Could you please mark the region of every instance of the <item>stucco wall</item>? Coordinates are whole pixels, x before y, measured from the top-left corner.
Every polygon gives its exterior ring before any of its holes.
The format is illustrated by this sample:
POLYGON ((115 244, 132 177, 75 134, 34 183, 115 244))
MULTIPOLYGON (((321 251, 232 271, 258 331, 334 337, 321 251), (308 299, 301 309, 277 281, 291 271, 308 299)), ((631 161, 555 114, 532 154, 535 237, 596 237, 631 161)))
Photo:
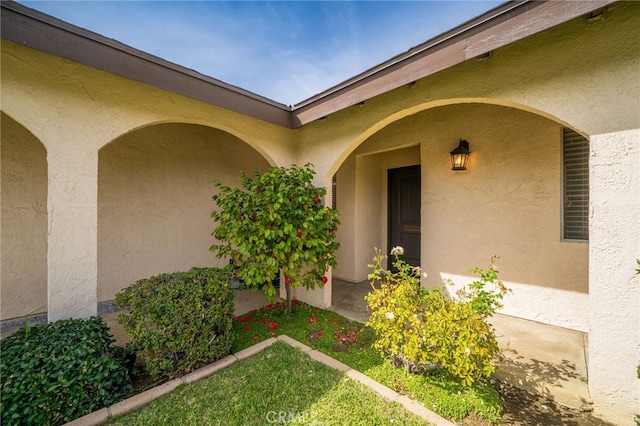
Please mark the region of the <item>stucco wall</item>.
POLYGON ((2 111, 20 123, 40 141, 47 151, 48 181, 47 208, 48 215, 47 276, 47 310, 51 321, 62 318, 91 316, 96 314, 98 269, 98 150, 120 136, 152 124, 172 122, 198 124, 223 130, 249 145, 271 164, 290 164, 294 162, 293 131, 201 102, 20 46, 3 40, 1 44, 2 55, 1 70, 2 111))
MULTIPOLYGON (((512 108, 491 105, 465 104, 438 108, 422 112, 394 123, 372 136, 355 151, 355 179, 347 188, 355 187, 356 208, 354 218, 343 221, 341 232, 353 229, 353 276, 340 276, 350 280, 364 280, 375 245, 388 251, 386 244, 387 220, 386 169, 414 164, 422 160, 422 266, 429 275, 425 285, 439 285, 448 277, 461 286, 473 278, 466 272, 475 266, 486 267, 492 254, 500 255, 500 274, 514 292, 505 298, 503 313, 588 332, 588 243, 561 241, 561 126, 548 119, 512 108), (471 143, 470 165, 466 172, 450 171, 449 151, 456 147, 460 137, 471 143), (420 148, 401 148, 408 143, 420 143, 420 148)), ((347 174, 352 163, 349 159, 339 170, 339 174, 347 174)), ((340 254, 350 252, 351 246, 344 246, 340 254)), ((339 194, 344 186, 339 183, 339 194)))
POLYGON ((0 297, 2 301, 1 320, 16 318, 45 312, 47 303, 47 171, 46 152, 42 144, 22 126, 3 113, 0 125, 1 130, 0 153, 1 164, 0 191, 2 197, 0 223, 2 285, 0 287, 0 297))
POLYGON ((590 230, 591 245, 590 250, 590 293, 589 366, 589 386, 596 412, 600 413, 616 424, 632 426, 634 415, 640 413, 640 381, 637 377, 636 369, 640 361, 640 276, 634 272, 638 267, 636 260, 640 258, 640 129, 591 136, 591 156, 590 191, 592 211, 590 230))
POLYGON ((101 149, 99 154, 98 207, 98 301, 112 300, 118 291, 137 280, 161 273, 187 270, 194 266, 219 266, 227 263, 208 250, 214 241, 211 235, 215 225, 209 214, 216 207, 212 197, 216 189, 212 183, 216 178, 226 185, 238 186, 240 170, 251 173, 254 168, 265 170, 270 165, 256 151, 235 137, 219 130, 202 126, 174 123, 151 126, 127 134, 101 149))

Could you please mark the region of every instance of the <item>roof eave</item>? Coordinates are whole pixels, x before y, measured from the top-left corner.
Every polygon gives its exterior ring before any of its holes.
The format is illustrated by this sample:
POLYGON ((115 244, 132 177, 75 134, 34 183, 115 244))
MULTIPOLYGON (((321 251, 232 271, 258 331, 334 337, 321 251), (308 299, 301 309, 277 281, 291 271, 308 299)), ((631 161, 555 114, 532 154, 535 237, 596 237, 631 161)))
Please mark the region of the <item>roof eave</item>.
POLYGON ((616 0, 564 1, 552 1, 522 0, 504 3, 493 9, 372 68, 306 100, 293 106, 294 125, 301 126, 405 85, 413 83, 420 79, 473 58, 485 55, 496 49, 613 3, 616 0))
POLYGON ((12 1, 2 1, 1 29, 1 37, 14 43, 76 62, 117 75, 147 84, 278 125, 291 128, 290 107, 168 61, 92 32, 78 27, 12 1))

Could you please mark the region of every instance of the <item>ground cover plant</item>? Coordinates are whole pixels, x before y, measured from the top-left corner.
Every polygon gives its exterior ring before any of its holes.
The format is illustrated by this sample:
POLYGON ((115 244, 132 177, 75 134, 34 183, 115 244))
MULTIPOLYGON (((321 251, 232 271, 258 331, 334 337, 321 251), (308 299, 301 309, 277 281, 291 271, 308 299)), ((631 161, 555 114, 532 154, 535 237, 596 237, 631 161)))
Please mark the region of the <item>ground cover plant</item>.
POLYGON ((187 272, 164 274, 141 280, 124 289, 116 295, 116 303, 119 309, 118 322, 124 325, 125 331, 131 335, 131 342, 127 345, 130 351, 145 358, 145 370, 156 380, 166 379, 182 375, 222 358, 230 353, 232 341, 231 330, 234 307, 233 300, 233 292, 230 288, 231 268, 226 268, 194 268, 187 272))
POLYGON ((177 424, 241 426, 274 424, 318 425, 359 425, 366 426, 378 424, 427 425, 425 420, 406 411, 401 405, 387 401, 370 389, 348 378, 345 374, 323 364, 312 360, 298 349, 281 342, 277 342, 260 353, 216 373, 210 377, 192 384, 179 386, 171 393, 128 415, 111 421, 112 425, 173 425, 177 424))
POLYGON ((242 187, 234 188, 215 182, 219 192, 212 197, 218 207, 210 215, 218 223, 212 234, 218 241, 209 248, 222 258, 230 258, 242 283, 243 288, 262 289, 270 300, 274 300, 277 292, 273 283, 283 274, 287 298, 287 312, 291 310, 292 288, 303 286, 308 289, 326 284, 328 279, 325 274, 328 269, 336 266, 335 252, 340 245, 335 241, 338 222, 338 212, 322 204, 327 189, 314 186, 312 182, 315 171, 310 163, 302 167, 293 165, 289 168, 272 167, 263 174, 256 170, 251 176, 243 172, 240 177, 242 187))
POLYGON ((468 386, 441 367, 421 374, 412 374, 403 369, 395 368, 391 361, 380 355, 373 346, 376 336, 372 329, 361 323, 349 320, 334 312, 317 308, 294 300, 292 314, 286 314, 283 302, 276 302, 234 317, 234 329, 236 338, 233 347, 233 353, 241 350, 267 338, 285 334, 344 363, 383 384, 422 403, 427 408, 446 418, 460 420, 472 415, 485 421, 496 422, 500 417, 502 409, 498 394, 486 381, 480 380, 468 386))
POLYGON ((0 362, 1 388, 1 424, 6 425, 59 425, 120 401, 129 396, 132 390, 131 381, 126 363, 125 351, 119 347, 114 346, 107 326, 98 316, 83 320, 60 320, 52 323, 23 328, 0 341, 1 358, 0 362))

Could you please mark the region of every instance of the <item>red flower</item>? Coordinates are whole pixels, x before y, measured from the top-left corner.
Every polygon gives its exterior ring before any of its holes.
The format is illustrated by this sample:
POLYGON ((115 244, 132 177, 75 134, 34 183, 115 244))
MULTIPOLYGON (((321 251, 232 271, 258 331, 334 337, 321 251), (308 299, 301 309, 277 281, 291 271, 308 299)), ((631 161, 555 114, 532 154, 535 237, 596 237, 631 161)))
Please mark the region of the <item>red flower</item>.
POLYGON ((318 337, 318 338, 323 336, 323 333, 321 332, 317 332, 316 336, 318 337))
POLYGON ((292 300, 292 306, 299 306, 299 302, 295 300, 292 300))
POLYGON ((263 323, 268 323, 269 321, 269 320, 265 318, 260 321, 263 323))
POLYGON ((302 236, 302 232, 301 231, 297 231, 296 237, 297 236, 299 238, 303 237, 302 236))
POLYGON ((314 198, 314 201, 317 202, 319 201, 319 196, 317 193, 314 198))
POLYGON ((273 337, 277 336, 276 335, 276 333, 272 331, 273 332, 269 332, 269 335, 273 337))
POLYGON ((290 278, 285 276, 285 282, 286 284, 290 284, 291 282, 290 278))
POLYGON ((277 323, 275 322, 270 322, 269 324, 269 328, 273 329, 277 328, 277 323))
POLYGON ((267 304, 266 307, 267 308, 271 309, 271 307, 272 309, 274 305, 270 303, 271 304, 267 304))
POLYGON ((328 280, 327 276, 323 276, 322 279, 323 285, 326 284, 327 284, 328 280))
POLYGON ((247 322, 251 322, 253 321, 253 317, 252 316, 248 316, 244 318, 244 321, 247 322))
POLYGON ((318 317, 312 316, 309 318, 309 322, 312 323, 317 323, 318 319, 316 318, 318 317))
POLYGON ((253 338, 254 342, 255 341, 259 340, 259 336, 258 335, 254 335, 253 338))
POLYGON ((315 307, 315 310, 318 311, 321 309, 319 307, 315 307))
POLYGON ((251 327, 247 325, 248 326, 244 326, 243 329, 243 331, 247 331, 250 330, 251 327))

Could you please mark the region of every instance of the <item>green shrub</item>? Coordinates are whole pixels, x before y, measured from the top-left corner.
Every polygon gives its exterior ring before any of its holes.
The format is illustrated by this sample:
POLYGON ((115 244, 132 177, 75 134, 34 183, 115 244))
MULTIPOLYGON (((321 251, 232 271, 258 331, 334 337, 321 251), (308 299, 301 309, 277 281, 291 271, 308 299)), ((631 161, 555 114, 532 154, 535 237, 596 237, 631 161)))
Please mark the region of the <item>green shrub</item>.
POLYGON ((141 280, 126 288, 116 295, 116 303, 121 312, 117 318, 132 338, 128 348, 146 358, 145 370, 155 378, 172 378, 186 373, 230 354, 232 340, 233 294, 230 288, 231 268, 194 268, 190 271, 164 274, 141 280))
POLYGON ((85 320, 61 320, 53 323, 31 327, 26 326, 12 335, 0 341, 2 355, 0 369, 2 379, 1 396, 1 420, 3 425, 20 424, 56 425, 65 423, 126 398, 132 391, 130 376, 125 364, 125 353, 123 348, 111 346, 112 341, 107 325, 98 316, 85 320))
POLYGON ((501 355, 493 328, 485 319, 501 307, 500 300, 507 290, 497 278, 497 270, 492 263, 487 271, 477 268, 471 272, 480 274, 480 279, 459 292, 457 300, 448 298, 442 288, 420 288, 420 270, 399 259, 403 248, 397 247, 391 250, 396 259, 393 265, 397 272, 383 270, 382 263, 384 258, 378 249, 373 264, 368 266, 374 271, 369 275, 373 290, 365 297, 373 314, 367 324, 373 328, 377 335, 374 347, 381 355, 389 359, 398 367, 403 367, 413 373, 440 366, 459 379, 468 386, 480 378, 487 377, 497 369, 495 360, 501 355), (379 289, 374 286, 375 282, 380 282, 379 289), (493 289, 487 289, 487 285, 492 285, 493 289))

